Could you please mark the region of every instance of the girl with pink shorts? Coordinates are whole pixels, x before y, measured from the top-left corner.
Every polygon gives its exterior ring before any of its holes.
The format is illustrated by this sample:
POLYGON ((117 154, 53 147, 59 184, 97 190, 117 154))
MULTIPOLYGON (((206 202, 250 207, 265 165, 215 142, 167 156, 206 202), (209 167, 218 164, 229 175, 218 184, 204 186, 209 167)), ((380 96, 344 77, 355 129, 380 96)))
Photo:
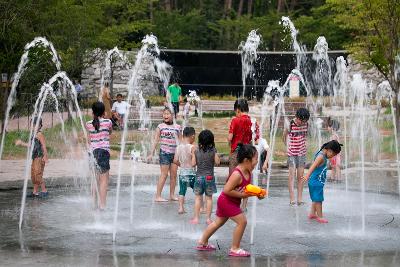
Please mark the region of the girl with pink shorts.
POLYGON ((207 227, 198 243, 196 249, 203 251, 212 251, 216 250, 216 247, 208 243, 209 238, 222 226, 230 219, 234 221, 237 225, 233 233, 233 240, 228 255, 235 257, 249 257, 250 253, 240 248, 240 243, 247 224, 247 220, 245 215, 240 208, 241 200, 250 196, 244 193, 244 188, 251 183, 251 174, 253 169, 257 166, 258 160, 257 149, 251 145, 245 145, 239 144, 238 148, 237 159, 239 164, 233 171, 228 178, 221 194, 218 199, 217 203, 216 220, 207 227))

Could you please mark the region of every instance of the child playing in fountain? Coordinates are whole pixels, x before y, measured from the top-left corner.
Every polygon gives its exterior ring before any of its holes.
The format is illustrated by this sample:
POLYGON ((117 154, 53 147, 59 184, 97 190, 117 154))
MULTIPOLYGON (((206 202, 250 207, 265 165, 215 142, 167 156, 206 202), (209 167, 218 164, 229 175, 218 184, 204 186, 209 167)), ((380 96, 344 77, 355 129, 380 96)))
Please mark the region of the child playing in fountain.
MULTIPOLYGON (((250 117, 248 116, 249 108, 247 100, 243 99, 237 99, 234 104, 234 109, 236 116, 232 119, 229 130, 228 139, 231 149, 229 160, 229 174, 231 174, 234 169, 238 164, 237 157, 237 147, 239 143, 244 144, 251 144, 252 140, 252 122, 250 117)), ((255 141, 257 141, 259 137, 259 130, 257 122, 256 125, 256 132, 255 141)))
POLYGON ((187 124, 189 120, 190 107, 190 103, 186 97, 184 99, 185 106, 184 104, 184 112, 183 117, 184 115, 185 124, 187 124))
POLYGON ((48 161, 48 155, 46 147, 45 137, 41 131, 42 125, 42 119, 37 117, 33 119, 33 123, 34 127, 38 122, 38 128, 35 137, 32 142, 26 143, 19 139, 14 143, 18 146, 22 146, 29 147, 33 144, 32 158, 31 169, 31 178, 33 186, 33 192, 28 196, 33 197, 48 197, 48 192, 45 186, 45 183, 43 179, 43 175, 45 166, 48 161), (39 187, 41 187, 41 191, 39 194, 39 187))
POLYGON ((258 154, 256 148, 251 145, 246 145, 238 144, 237 158, 239 163, 227 180, 222 192, 219 197, 217 203, 217 209, 216 213, 217 217, 215 221, 207 227, 198 243, 197 250, 208 251, 216 250, 215 246, 208 243, 209 238, 222 226, 230 219, 234 221, 237 225, 233 233, 233 238, 229 254, 229 256, 240 257, 246 257, 250 256, 250 253, 240 248, 240 243, 247 224, 247 220, 245 215, 240 208, 241 200, 250 197, 244 193, 244 188, 251 183, 251 174, 253 170, 257 165, 258 161, 258 154))
POLYGON ((157 145, 160 141, 160 152, 159 156, 160 168, 160 176, 158 181, 155 202, 168 202, 168 200, 162 198, 161 194, 169 172, 170 176, 170 195, 169 199, 173 201, 178 201, 178 199, 175 195, 175 190, 177 171, 178 166, 173 163, 175 151, 181 137, 181 127, 173 122, 173 115, 171 110, 167 107, 165 107, 163 113, 163 123, 159 124, 156 130, 155 139, 149 156, 147 161, 151 161, 153 155, 157 145))
POLYGON ((192 166, 197 166, 196 177, 194 185, 195 200, 194 215, 193 219, 189 220, 191 224, 198 224, 199 222, 200 209, 202 205, 202 197, 205 193, 206 203, 206 214, 207 218, 206 223, 211 225, 212 221, 211 219, 212 205, 212 195, 217 192, 214 174, 214 166, 220 164, 220 159, 215 148, 214 137, 213 133, 209 130, 203 130, 198 137, 198 149, 193 150, 192 157, 192 166))
MULTIPOLYGON (((335 156, 328 161, 330 161, 331 169, 331 179, 328 179, 328 181, 339 183, 342 181, 341 178, 341 155, 340 153, 335 156)), ((340 125, 338 121, 336 120, 332 120, 329 116, 328 121, 328 131, 331 133, 330 140, 335 140, 339 142, 340 142, 338 132, 340 125)))
POLYGON ((323 190, 326 179, 327 165, 327 160, 332 158, 340 153, 342 145, 337 142, 336 140, 332 140, 327 143, 323 144, 319 151, 315 154, 314 160, 308 172, 302 179, 303 182, 308 182, 309 191, 312 202, 311 211, 308 217, 310 219, 314 219, 320 223, 328 223, 327 219, 323 218, 322 207, 322 202, 324 201, 323 190))
MULTIPOLYGON (((91 152, 93 156, 95 164, 95 168, 97 176, 97 182, 99 198, 98 207, 100 210, 104 210, 106 206, 106 202, 109 179, 110 162, 110 152, 109 154, 110 146, 110 135, 112 131, 112 121, 103 117, 105 114, 105 105, 101 102, 96 102, 92 104, 93 120, 87 122, 86 126, 89 136, 90 146, 91 152)), ((92 185, 92 191, 95 196, 96 189, 95 191, 95 185, 92 185)))
POLYGON ((183 138, 182 143, 178 145, 174 158, 174 162, 179 168, 179 174, 178 178, 179 184, 179 205, 178 214, 182 214, 185 213, 184 205, 186 193, 188 186, 193 189, 196 176, 195 168, 192 165, 192 155, 194 148, 193 144, 195 140, 195 129, 192 127, 185 127, 183 131, 183 138))
POLYGON ((310 115, 309 111, 305 108, 299 108, 296 112, 295 118, 292 120, 290 122, 289 128, 284 128, 283 139, 283 143, 287 146, 288 164, 289 170, 288 185, 290 197, 290 205, 292 206, 296 204, 294 200, 294 178, 297 172, 297 205, 303 205, 302 198, 303 186, 302 179, 304 172, 304 168, 306 160, 307 146, 306 142, 307 140, 308 126, 308 122, 310 115))

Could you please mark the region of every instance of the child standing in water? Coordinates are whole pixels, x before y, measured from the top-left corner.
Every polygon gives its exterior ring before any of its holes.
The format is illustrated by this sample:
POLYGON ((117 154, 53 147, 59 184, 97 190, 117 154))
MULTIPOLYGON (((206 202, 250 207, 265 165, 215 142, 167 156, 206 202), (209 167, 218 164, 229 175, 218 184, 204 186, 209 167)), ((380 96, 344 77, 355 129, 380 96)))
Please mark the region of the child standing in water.
MULTIPOLYGON (((92 104, 93 120, 86 122, 86 128, 88 132, 90 143, 90 147, 93 157, 95 161, 95 167, 97 175, 97 180, 99 195, 99 209, 104 210, 106 206, 106 202, 109 178, 110 162, 110 152, 109 154, 110 146, 110 135, 112 131, 112 121, 103 117, 105 114, 105 105, 101 102, 96 102, 92 104)), ((92 192, 95 192, 93 184, 92 192)))
POLYGON ((322 202, 324 201, 323 190, 326 179, 327 164, 327 160, 332 158, 341 152, 341 145, 335 140, 330 141, 330 142, 323 144, 320 150, 315 154, 314 161, 306 175, 302 178, 303 182, 308 182, 309 191, 312 202, 311 211, 309 215, 309 219, 314 219, 320 223, 328 223, 327 219, 323 218, 322 207, 322 202))
POLYGON ((183 138, 182 143, 178 145, 174 158, 174 162, 179 168, 179 174, 178 178, 179 184, 179 205, 178 214, 182 214, 185 213, 184 205, 186 193, 188 186, 193 189, 196 176, 195 168, 192 165, 192 155, 194 148, 193 144, 195 140, 195 129, 192 127, 185 127, 183 131, 183 138))
POLYGON ((16 145, 21 146, 29 147, 33 144, 32 158, 31 171, 31 178, 33 186, 33 192, 28 196, 35 197, 47 197, 48 193, 43 179, 43 175, 45 166, 48 161, 48 155, 45 141, 45 137, 41 131, 42 125, 42 120, 36 117, 33 121, 34 128, 38 122, 38 129, 35 137, 30 143, 26 143, 19 139, 15 143, 16 145), (37 190, 41 187, 41 193, 37 190))
POLYGON ((196 175, 196 179, 194 185, 195 200, 194 215, 193 219, 189 222, 192 224, 199 224, 199 219, 200 211, 202 204, 202 197, 205 193, 206 203, 206 211, 207 219, 205 223, 210 224, 212 223, 211 217, 212 207, 212 195, 217 192, 214 174, 214 166, 220 164, 220 159, 217 153, 215 146, 214 140, 214 136, 212 132, 208 130, 204 130, 199 134, 198 141, 198 149, 194 150, 192 154, 192 165, 197 167, 196 175))
POLYGON ((258 154, 256 148, 251 145, 246 145, 238 144, 237 158, 239 163, 227 180, 222 192, 217 201, 217 209, 216 213, 217 217, 215 221, 207 227, 198 243, 197 250, 209 251, 216 250, 215 246, 208 243, 209 238, 222 226, 230 219, 234 221, 237 225, 233 233, 233 238, 231 247, 229 252, 229 256, 240 257, 246 257, 250 256, 250 253, 240 248, 240 243, 247 224, 247 220, 245 215, 240 208, 241 200, 250 197, 244 193, 244 188, 251 183, 251 174, 253 170, 257 165, 258 161, 258 154))
POLYGON ((305 108, 299 108, 296 112, 295 118, 292 120, 290 122, 289 128, 284 130, 283 137, 283 142, 287 147, 288 163, 289 171, 288 182, 288 186, 290 197, 290 205, 292 206, 296 204, 294 197, 294 178, 297 173, 297 205, 303 205, 302 197, 303 187, 302 179, 304 172, 304 168, 306 160, 307 145, 308 122, 310 115, 309 111, 305 108))
MULTIPOLYGON (((342 181, 341 178, 341 155, 340 153, 330 159, 331 171, 331 177, 330 181, 338 183, 342 181)), ((328 118, 328 131, 331 133, 330 140, 335 140, 339 142, 340 142, 338 131, 339 131, 340 125, 338 121, 337 120, 333 120, 330 118, 328 118)))
POLYGON ((159 156, 160 166, 160 176, 158 181, 155 202, 168 202, 167 199, 162 198, 161 194, 169 172, 170 176, 170 195, 169 199, 173 201, 178 201, 178 199, 175 195, 175 191, 177 171, 178 166, 173 163, 175 151, 180 139, 181 135, 181 127, 178 125, 173 123, 173 118, 172 111, 167 107, 165 107, 163 113, 163 122, 157 126, 155 138, 148 160, 151 161, 153 155, 157 145, 160 141, 160 152, 159 156))

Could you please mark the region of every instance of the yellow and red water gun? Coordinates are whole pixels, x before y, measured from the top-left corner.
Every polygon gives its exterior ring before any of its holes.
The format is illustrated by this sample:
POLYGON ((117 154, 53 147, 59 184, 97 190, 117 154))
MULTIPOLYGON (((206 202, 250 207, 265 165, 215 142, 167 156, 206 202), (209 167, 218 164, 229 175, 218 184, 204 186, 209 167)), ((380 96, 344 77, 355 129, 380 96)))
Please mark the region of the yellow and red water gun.
POLYGON ((257 186, 250 184, 249 184, 245 187, 244 191, 247 195, 251 196, 255 196, 263 198, 268 194, 267 190, 257 186))

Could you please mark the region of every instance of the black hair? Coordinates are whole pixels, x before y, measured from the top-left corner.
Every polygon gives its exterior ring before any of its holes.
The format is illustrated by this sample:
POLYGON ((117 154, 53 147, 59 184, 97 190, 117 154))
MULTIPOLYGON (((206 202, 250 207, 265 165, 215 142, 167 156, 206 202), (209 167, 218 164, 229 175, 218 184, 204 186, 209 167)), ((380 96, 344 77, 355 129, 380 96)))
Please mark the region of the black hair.
POLYGON ((201 131, 198 137, 198 141, 199 149, 203 151, 204 152, 206 152, 214 148, 215 148, 214 136, 212 132, 209 130, 204 130, 202 131, 201 131))
POLYGON ((338 131, 340 127, 340 123, 336 120, 330 118, 332 117, 328 117, 328 122, 327 120, 328 127, 331 127, 334 131, 338 131))
POLYGON ((188 100, 186 96, 183 101, 186 103, 187 101, 188 103, 188 100))
POLYGON ((328 142, 323 144, 320 149, 319 151, 323 151, 321 150, 326 149, 332 150, 335 154, 339 154, 341 151, 341 146, 344 146, 338 142, 339 141, 333 140, 332 140, 328 142))
MULTIPOLYGON (((171 109, 170 108, 166 106, 167 107, 164 107, 163 113, 167 111, 172 115, 173 114, 171 109)), ((172 125, 173 123, 173 121, 171 121, 165 124, 172 125)))
POLYGON ((252 160, 252 158, 256 155, 257 151, 255 147, 253 145, 249 144, 244 144, 240 143, 238 144, 238 148, 237 157, 238 163, 244 163, 242 162, 246 159, 252 160))
POLYGON ((249 108, 248 103, 246 99, 237 99, 234 104, 234 110, 238 110, 242 112, 249 112, 249 108))
POLYGON ((121 96, 119 97, 123 97, 121 93, 119 93, 118 92, 117 97, 121 96))
POLYGON ((104 83, 105 88, 106 87, 109 87, 109 82, 108 81, 104 83))
POLYGON ((192 127, 185 127, 183 131, 183 137, 189 137, 195 135, 195 129, 192 127))
POLYGON ((36 117, 33 118, 33 122, 34 128, 36 124, 39 119, 39 121, 38 129, 41 129, 43 125, 42 120, 42 118, 36 117))
POLYGON ((99 132, 100 124, 99 117, 100 117, 104 114, 105 110, 105 107, 103 103, 98 101, 99 102, 95 102, 92 104, 92 108, 94 119, 93 117, 92 124, 97 132, 99 132))
POLYGON ((309 113, 308 109, 304 108, 299 108, 296 112, 296 117, 301 120, 304 121, 308 121, 310 117, 310 113, 309 113))

